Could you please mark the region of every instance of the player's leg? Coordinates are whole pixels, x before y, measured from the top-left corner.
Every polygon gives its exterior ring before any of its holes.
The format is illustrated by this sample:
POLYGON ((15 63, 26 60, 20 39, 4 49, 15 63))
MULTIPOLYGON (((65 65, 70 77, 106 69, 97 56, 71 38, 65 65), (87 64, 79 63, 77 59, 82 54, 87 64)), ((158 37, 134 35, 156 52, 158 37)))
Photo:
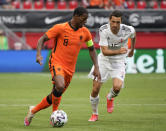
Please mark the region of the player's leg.
POLYGON ((97 121, 98 119, 98 111, 99 97, 99 93, 102 83, 95 80, 93 80, 93 88, 90 96, 90 100, 92 109, 92 114, 89 120, 90 121, 97 121))
POLYGON ((40 103, 35 106, 30 106, 29 109, 28 113, 24 120, 24 124, 25 126, 29 126, 32 121, 33 116, 34 118, 35 113, 37 113, 39 111, 48 107, 52 104, 52 99, 51 92, 48 96, 44 97, 40 103))
POLYGON ((61 95, 63 91, 65 86, 64 85, 64 80, 63 73, 61 69, 61 67, 57 66, 52 65, 54 66, 50 67, 50 71, 52 76, 53 82, 54 84, 56 81, 56 86, 57 86, 55 90, 55 86, 53 86, 53 90, 52 91, 48 96, 44 97, 40 103, 35 106, 30 106, 29 109, 28 113, 24 120, 24 124, 25 126, 29 126, 32 120, 32 119, 37 112, 48 107, 52 104, 53 104, 53 110, 57 109, 57 108, 59 105, 61 99, 61 95), (58 74, 62 74, 62 76, 60 75, 58 75, 58 74), (57 74, 56 76, 56 71, 57 73, 57 74), (56 70, 55 69, 56 66, 56 70))
POLYGON ((65 87, 64 81, 64 77, 60 75, 57 75, 53 78, 55 78, 55 83, 52 93, 52 111, 53 111, 57 110, 61 100, 63 91, 65 87))
POLYGON ((65 88, 64 71, 62 66, 55 64, 52 66, 52 70, 49 71, 51 71, 53 84, 54 86, 53 85, 52 96, 52 111, 53 111, 57 110, 61 100, 62 96, 62 94, 65 88))
POLYGON ((114 99, 117 95, 118 97, 118 95, 123 84, 123 81, 117 78, 113 78, 113 88, 111 88, 111 89, 107 96, 107 111, 108 113, 112 113, 114 108, 114 99))
MULTIPOLYGON (((64 88, 64 77, 58 74, 60 74, 59 72, 54 69, 54 65, 52 70, 50 70, 53 80, 53 88, 51 93, 46 97, 44 97, 42 101, 37 105, 33 108, 31 110, 32 113, 34 114, 41 110, 46 108, 50 106, 52 103, 53 105, 57 103, 53 101, 55 100, 53 99, 57 99, 57 101, 60 101, 62 92, 63 92, 64 88), (57 72, 58 72, 57 74, 59 75, 55 75, 56 73, 57 72), (54 98, 54 97, 58 97, 59 98, 54 98)), ((64 74, 62 73, 61 73, 62 75, 64 74)))
POLYGON ((111 73, 111 75, 113 84, 113 88, 110 89, 110 91, 107 96, 107 111, 108 113, 112 113, 114 108, 114 99, 117 95, 118 96, 119 93, 123 85, 124 80, 125 76, 125 65, 123 61, 122 62, 114 63, 112 65, 112 69, 115 69, 109 73, 111 73))
POLYGON ((62 95, 68 87, 72 78, 72 75, 68 74, 62 67, 63 72, 59 72, 58 75, 57 75, 54 77, 55 85, 52 92, 52 111, 58 110, 58 108, 60 104, 62 96, 62 95))
MULTIPOLYGON (((93 80, 93 86, 92 91, 90 96, 90 100, 92 109, 92 114, 89 120, 90 121, 94 121, 98 120, 98 112, 99 96, 99 92, 103 82, 107 82, 105 81, 109 78, 108 69, 106 65, 108 65, 108 63, 101 59, 100 56, 98 56, 99 68, 101 76, 101 80, 100 82, 96 80, 93 80)), ((93 72, 94 68, 93 66, 88 76, 93 79, 94 79, 93 72)))
POLYGON ((50 93, 49 95, 43 98, 42 101, 33 108, 32 108, 31 112, 34 114, 41 110, 46 108, 49 107, 52 103, 52 102, 50 98, 50 93))
POLYGON ((29 110, 27 114, 27 115, 24 120, 24 124, 25 126, 29 126, 31 122, 33 117, 34 117, 35 113, 37 113, 39 111, 48 107, 52 104, 52 101, 50 101, 49 96, 48 94, 48 96, 44 97, 40 103, 35 106, 31 106, 30 105, 29 110))
POLYGON ((108 99, 114 98, 114 97, 118 96, 119 93, 123 84, 123 81, 118 78, 114 78, 112 79, 113 83, 113 88, 111 88, 110 92, 108 94, 108 99))

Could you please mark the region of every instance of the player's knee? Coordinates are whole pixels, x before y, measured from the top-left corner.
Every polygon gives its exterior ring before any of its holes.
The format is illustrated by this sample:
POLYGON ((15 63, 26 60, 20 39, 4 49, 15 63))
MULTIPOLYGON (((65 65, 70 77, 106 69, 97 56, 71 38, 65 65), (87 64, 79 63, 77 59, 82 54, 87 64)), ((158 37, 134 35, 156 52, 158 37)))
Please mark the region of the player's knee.
POLYGON ((59 89, 55 88, 52 93, 54 93, 52 94, 56 97, 60 97, 62 95, 63 91, 61 90, 57 90, 59 89))
POLYGON ((113 86, 114 92, 119 93, 121 88, 122 84, 114 84, 113 86))
POLYGON ((60 85, 62 86, 56 86, 56 88, 54 88, 58 91, 56 92, 62 93, 63 92, 65 87, 63 86, 65 85, 60 85))
POLYGON ((54 85, 53 92, 52 92, 54 96, 58 97, 62 95, 63 92, 65 87, 64 86, 63 84, 59 85, 54 85))
POLYGON ((65 87, 65 84, 62 82, 58 82, 60 83, 55 84, 54 88, 58 91, 56 92, 63 92, 65 87))

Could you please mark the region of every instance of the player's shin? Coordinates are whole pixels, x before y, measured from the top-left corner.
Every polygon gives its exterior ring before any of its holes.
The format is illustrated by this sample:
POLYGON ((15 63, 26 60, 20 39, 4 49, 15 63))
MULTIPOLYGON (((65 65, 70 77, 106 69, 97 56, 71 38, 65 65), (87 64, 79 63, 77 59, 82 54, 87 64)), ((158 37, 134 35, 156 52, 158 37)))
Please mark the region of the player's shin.
POLYGON ((121 90, 114 90, 114 88, 111 88, 110 92, 109 92, 107 97, 109 98, 107 99, 111 100, 111 98, 113 98, 117 96, 118 96, 118 95, 120 91, 121 90))
POLYGON ((96 97, 92 97, 90 94, 90 100, 93 113, 94 114, 98 115, 98 109, 99 99, 99 95, 96 97))
POLYGON ((55 89, 52 94, 52 111, 58 110, 59 105, 62 97, 62 95, 61 97, 62 93, 56 91, 56 89, 55 89))
POLYGON ((52 103, 49 98, 49 96, 47 96, 43 98, 42 101, 33 108, 32 108, 31 112, 34 114, 41 110, 46 108, 50 106, 52 103))

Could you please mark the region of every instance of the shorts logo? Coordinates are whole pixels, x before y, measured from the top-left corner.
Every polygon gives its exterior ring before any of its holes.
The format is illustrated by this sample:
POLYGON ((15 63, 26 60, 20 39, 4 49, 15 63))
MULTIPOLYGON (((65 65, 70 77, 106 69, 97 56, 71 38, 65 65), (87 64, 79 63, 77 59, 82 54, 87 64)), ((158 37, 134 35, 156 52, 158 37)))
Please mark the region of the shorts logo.
POLYGON ((58 71, 61 71, 61 68, 57 68, 58 71))
POLYGON ((121 72, 121 76, 120 76, 123 80, 124 76, 124 72, 121 72))

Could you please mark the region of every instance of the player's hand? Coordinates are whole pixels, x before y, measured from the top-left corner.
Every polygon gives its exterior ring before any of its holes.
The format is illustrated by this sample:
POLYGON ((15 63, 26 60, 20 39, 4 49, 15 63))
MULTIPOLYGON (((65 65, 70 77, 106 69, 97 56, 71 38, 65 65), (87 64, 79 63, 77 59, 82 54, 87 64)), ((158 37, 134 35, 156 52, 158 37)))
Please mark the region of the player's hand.
POLYGON ((122 46, 119 50, 119 54, 123 54, 127 53, 127 49, 123 47, 122 46))
POLYGON ((44 64, 42 63, 43 57, 41 55, 37 55, 36 58, 36 62, 40 64, 40 65, 44 64))
POLYGON ((134 54, 134 50, 130 50, 128 54, 128 57, 132 57, 134 54))
POLYGON ((99 71, 99 67, 94 67, 94 73, 93 71, 94 79, 95 80, 96 80, 100 82, 101 80, 101 76, 99 71))

